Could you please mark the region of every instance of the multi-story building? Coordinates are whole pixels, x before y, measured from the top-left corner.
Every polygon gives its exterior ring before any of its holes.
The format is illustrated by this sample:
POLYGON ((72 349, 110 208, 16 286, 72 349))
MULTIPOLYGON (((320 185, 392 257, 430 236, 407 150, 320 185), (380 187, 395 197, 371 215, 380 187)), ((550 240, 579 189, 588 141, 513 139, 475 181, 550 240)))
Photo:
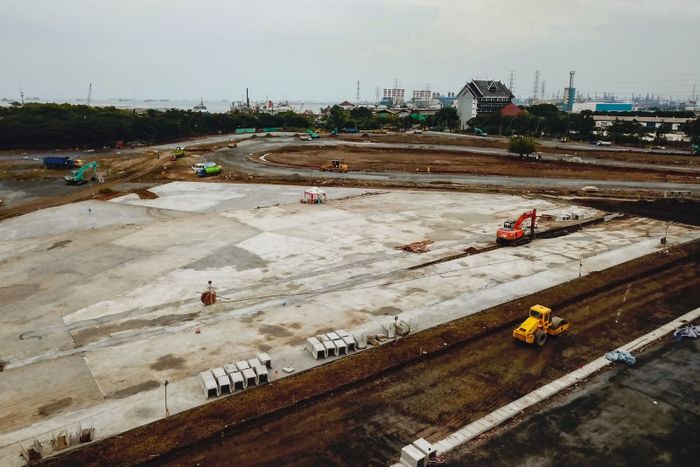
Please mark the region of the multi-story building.
POLYGON ((397 106, 402 105, 405 101, 405 89, 401 88, 385 88, 383 91, 383 97, 382 102, 391 101, 391 105, 397 106))
POLYGON ((466 130, 468 121, 480 114, 497 112, 511 102, 514 96, 506 86, 499 81, 493 80, 472 80, 465 85, 457 95, 457 108, 461 123, 461 128, 466 130))

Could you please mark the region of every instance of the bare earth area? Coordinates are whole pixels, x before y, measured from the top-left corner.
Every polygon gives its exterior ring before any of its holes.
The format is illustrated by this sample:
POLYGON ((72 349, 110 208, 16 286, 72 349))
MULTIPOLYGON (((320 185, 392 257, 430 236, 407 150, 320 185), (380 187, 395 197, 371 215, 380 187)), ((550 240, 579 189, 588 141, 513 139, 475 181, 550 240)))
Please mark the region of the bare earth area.
POLYGON ((697 181, 695 175, 690 174, 686 175, 654 169, 641 169, 618 167, 602 167, 562 161, 540 161, 532 160, 524 161, 514 155, 509 157, 487 155, 475 153, 455 153, 436 151, 410 151, 349 147, 316 148, 308 147, 302 147, 269 153, 264 159, 272 163, 298 167, 319 168, 330 159, 340 159, 349 165, 351 171, 380 171, 488 175, 522 176, 611 180, 658 181, 693 183, 697 181))

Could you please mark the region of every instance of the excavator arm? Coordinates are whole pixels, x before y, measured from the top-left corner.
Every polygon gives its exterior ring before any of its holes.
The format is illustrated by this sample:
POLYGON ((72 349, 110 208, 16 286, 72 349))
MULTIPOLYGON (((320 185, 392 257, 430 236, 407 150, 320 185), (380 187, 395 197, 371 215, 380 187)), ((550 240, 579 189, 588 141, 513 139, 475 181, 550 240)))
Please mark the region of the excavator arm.
POLYGON ((515 230, 521 229, 522 223, 528 219, 531 219, 531 227, 533 231, 535 227, 536 215, 536 209, 533 209, 522 214, 517 220, 513 228, 515 230))

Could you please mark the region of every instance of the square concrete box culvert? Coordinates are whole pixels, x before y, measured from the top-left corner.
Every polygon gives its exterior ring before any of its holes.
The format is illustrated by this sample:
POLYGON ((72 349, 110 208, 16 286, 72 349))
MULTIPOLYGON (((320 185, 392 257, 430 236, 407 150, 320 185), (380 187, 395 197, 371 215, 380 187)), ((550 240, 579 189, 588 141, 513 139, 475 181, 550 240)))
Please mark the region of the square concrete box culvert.
POLYGON ((241 372, 245 382, 246 386, 249 387, 257 385, 258 379, 257 381, 257 376, 254 370, 249 368, 246 368, 241 372))
POLYGON ((214 377, 210 371, 206 371, 201 373, 200 374, 200 386, 202 387, 205 397, 209 398, 212 397, 216 397, 220 395, 219 391, 218 386, 214 377))
POLYGON ((327 358, 328 354, 326 349, 316 337, 307 338, 306 348, 316 360, 321 359, 327 358))

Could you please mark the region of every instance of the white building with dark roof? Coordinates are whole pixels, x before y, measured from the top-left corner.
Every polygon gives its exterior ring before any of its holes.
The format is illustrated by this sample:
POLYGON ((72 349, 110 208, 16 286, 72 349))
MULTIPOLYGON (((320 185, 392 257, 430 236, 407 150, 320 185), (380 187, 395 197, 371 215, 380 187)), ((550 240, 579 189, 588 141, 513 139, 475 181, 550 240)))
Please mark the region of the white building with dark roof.
POLYGON ((499 81, 493 80, 472 80, 466 84, 457 95, 457 108, 461 123, 461 128, 466 130, 468 121, 480 114, 497 112, 511 102, 514 96, 506 86, 499 81))

